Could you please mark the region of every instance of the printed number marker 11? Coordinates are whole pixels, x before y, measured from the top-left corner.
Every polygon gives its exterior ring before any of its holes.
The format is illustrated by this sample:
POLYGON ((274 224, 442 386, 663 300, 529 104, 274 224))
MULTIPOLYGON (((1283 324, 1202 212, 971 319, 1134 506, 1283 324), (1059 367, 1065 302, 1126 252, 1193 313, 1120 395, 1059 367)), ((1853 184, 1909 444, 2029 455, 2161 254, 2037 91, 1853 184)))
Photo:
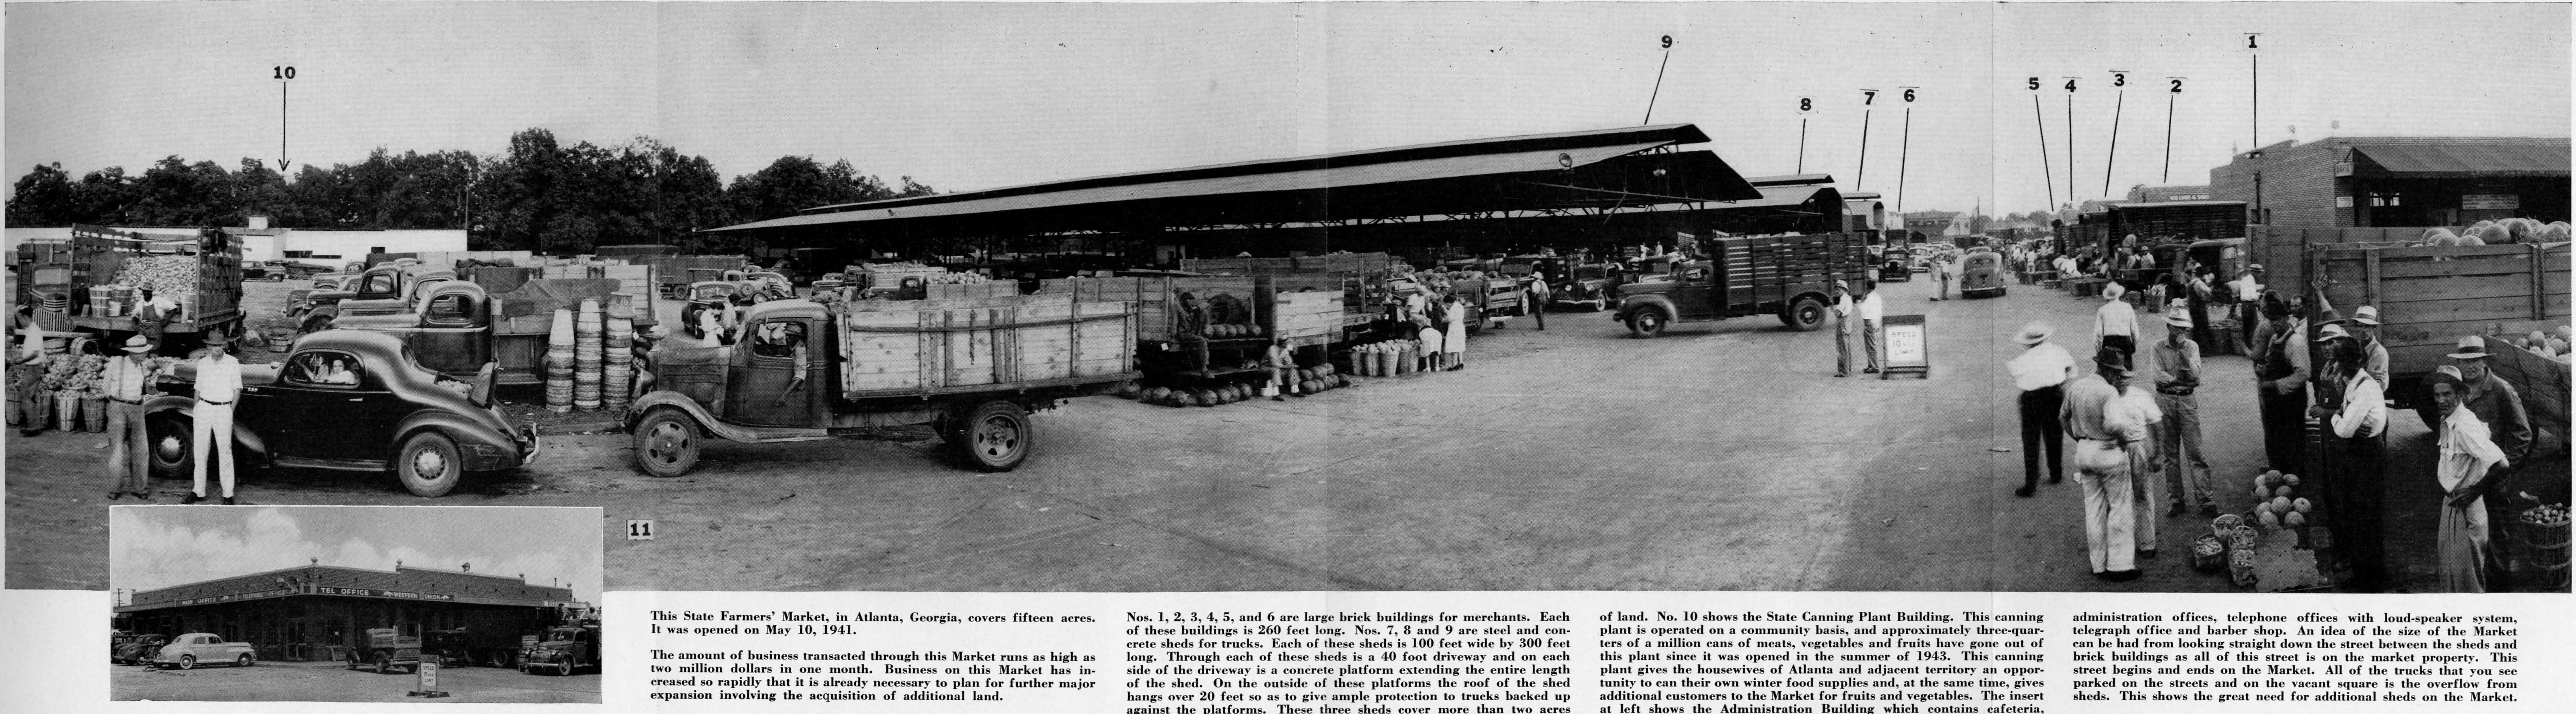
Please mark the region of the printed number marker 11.
POLYGON ((628 540, 654 540, 654 520, 628 520, 627 536, 628 540))

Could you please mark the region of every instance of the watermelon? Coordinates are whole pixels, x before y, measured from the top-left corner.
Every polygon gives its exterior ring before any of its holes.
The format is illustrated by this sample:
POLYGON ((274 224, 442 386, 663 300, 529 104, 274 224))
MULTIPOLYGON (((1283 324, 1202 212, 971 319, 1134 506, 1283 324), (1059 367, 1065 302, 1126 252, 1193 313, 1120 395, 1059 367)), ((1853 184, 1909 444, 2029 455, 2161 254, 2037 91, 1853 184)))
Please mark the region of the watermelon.
POLYGON ((2308 499, 2302 498, 2297 498, 2292 501, 2291 506, 2292 510, 2298 513, 2306 513, 2310 511, 2312 507, 2308 499))
POLYGON ((2292 501, 2286 496, 2277 497, 2267 504, 2270 511, 2275 513, 2288 512, 2292 509, 2292 501))
POLYGON ((2425 230, 2423 234, 2419 237, 2419 242, 2431 243, 2438 238, 2447 237, 2456 239, 2456 234, 2446 228, 2440 227, 2430 227, 2425 230))
POLYGON ((2306 524, 2306 516, 2301 512, 2294 511, 2285 514, 2281 516, 2281 521, 2284 526, 2294 528, 2304 527, 2306 524))
POLYGON ((1152 403, 1161 403, 1167 400, 1171 392, 1168 388, 1158 386, 1145 389, 1142 395, 1143 400, 1152 403))
POLYGON ((2267 528, 2277 528, 2280 524, 2279 517, 2273 512, 2269 510, 2258 511, 2257 521, 2267 528))
POLYGON ((2280 481, 2280 485, 2291 486, 2295 486, 2300 484, 2300 478, 2294 474, 2282 474, 2280 481))

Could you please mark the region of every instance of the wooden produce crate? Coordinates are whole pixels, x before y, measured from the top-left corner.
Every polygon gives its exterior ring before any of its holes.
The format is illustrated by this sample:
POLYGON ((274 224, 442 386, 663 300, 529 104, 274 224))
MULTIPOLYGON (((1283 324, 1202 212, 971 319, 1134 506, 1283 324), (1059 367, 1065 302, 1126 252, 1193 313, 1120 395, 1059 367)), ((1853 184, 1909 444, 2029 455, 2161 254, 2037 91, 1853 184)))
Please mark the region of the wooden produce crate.
POLYGON ((1123 379, 1131 373, 1136 330, 1133 305, 1122 301, 1081 301, 1071 294, 886 302, 837 308, 844 399, 856 399, 1037 387, 1123 379))
POLYGON ((1279 292, 1273 294, 1266 309, 1270 334, 1287 338, 1290 345, 1299 347, 1324 345, 1338 341, 1344 322, 1344 301, 1342 291, 1337 289, 1305 292, 1279 292))

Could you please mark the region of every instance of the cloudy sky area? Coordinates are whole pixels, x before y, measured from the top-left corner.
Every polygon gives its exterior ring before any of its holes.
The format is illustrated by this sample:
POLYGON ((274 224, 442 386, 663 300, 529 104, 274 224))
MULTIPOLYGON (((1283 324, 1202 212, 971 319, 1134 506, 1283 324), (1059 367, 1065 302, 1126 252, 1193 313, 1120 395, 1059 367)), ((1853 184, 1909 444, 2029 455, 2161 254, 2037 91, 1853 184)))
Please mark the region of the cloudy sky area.
POLYGON ((131 592, 305 565, 314 557, 320 564, 391 571, 399 561, 406 566, 456 571, 469 562, 476 573, 524 577, 540 586, 562 580, 582 602, 600 603, 602 530, 600 511, 592 508, 428 507, 163 507, 111 508, 110 587, 131 592))
MULTIPOLYGON (((2114 101, 2125 102, 2112 193, 2162 179, 2163 97, 2108 92, 2108 70, 2190 78, 2175 110, 2172 183, 2196 183, 2248 140, 2247 65, 2237 32, 2265 31, 2263 140, 2342 133, 2568 135, 2567 4, 2252 4, 1715 3, 1367 4, 331 3, 11 3, 7 11, 5 164, 12 179, 37 162, 60 162, 76 175, 114 164, 136 170, 167 154, 222 162, 279 158, 279 65, 293 65, 286 157, 300 164, 360 161, 370 148, 498 152, 517 129, 546 126, 562 139, 611 143, 646 134, 708 158, 730 178, 789 154, 842 159, 889 180, 903 174, 947 190, 1445 140, 1638 124, 1645 116, 1667 35, 1675 38, 1653 119, 1700 124, 1721 156, 1745 175, 1832 172, 1846 189, 1896 194, 1901 160, 1905 208, 2030 210, 2048 202, 2024 76, 2082 76, 2074 109, 2076 197, 2099 197, 2114 101), (1864 87, 1888 92, 1867 109, 1868 150, 1863 172, 1864 87), (1917 86, 1912 112, 1888 95, 1917 86), (1796 113, 1799 97, 1816 98, 1815 112, 1796 113)), ((2065 95, 2044 92, 2058 195, 2065 200, 2065 95)))

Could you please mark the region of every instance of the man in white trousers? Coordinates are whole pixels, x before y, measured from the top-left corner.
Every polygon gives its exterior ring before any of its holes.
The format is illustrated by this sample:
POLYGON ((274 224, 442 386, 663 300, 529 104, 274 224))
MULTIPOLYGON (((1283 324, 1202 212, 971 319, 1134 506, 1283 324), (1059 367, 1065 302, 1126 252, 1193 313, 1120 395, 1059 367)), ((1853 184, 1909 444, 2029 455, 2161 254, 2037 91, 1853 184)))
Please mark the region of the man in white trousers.
POLYGON ((220 332, 208 332, 204 339, 205 348, 195 358, 195 401, 192 424, 192 492, 182 500, 184 505, 196 503, 206 498, 208 461, 212 458, 220 459, 219 475, 223 504, 235 506, 236 465, 232 438, 234 409, 242 387, 240 363, 227 351, 228 337, 220 332))

